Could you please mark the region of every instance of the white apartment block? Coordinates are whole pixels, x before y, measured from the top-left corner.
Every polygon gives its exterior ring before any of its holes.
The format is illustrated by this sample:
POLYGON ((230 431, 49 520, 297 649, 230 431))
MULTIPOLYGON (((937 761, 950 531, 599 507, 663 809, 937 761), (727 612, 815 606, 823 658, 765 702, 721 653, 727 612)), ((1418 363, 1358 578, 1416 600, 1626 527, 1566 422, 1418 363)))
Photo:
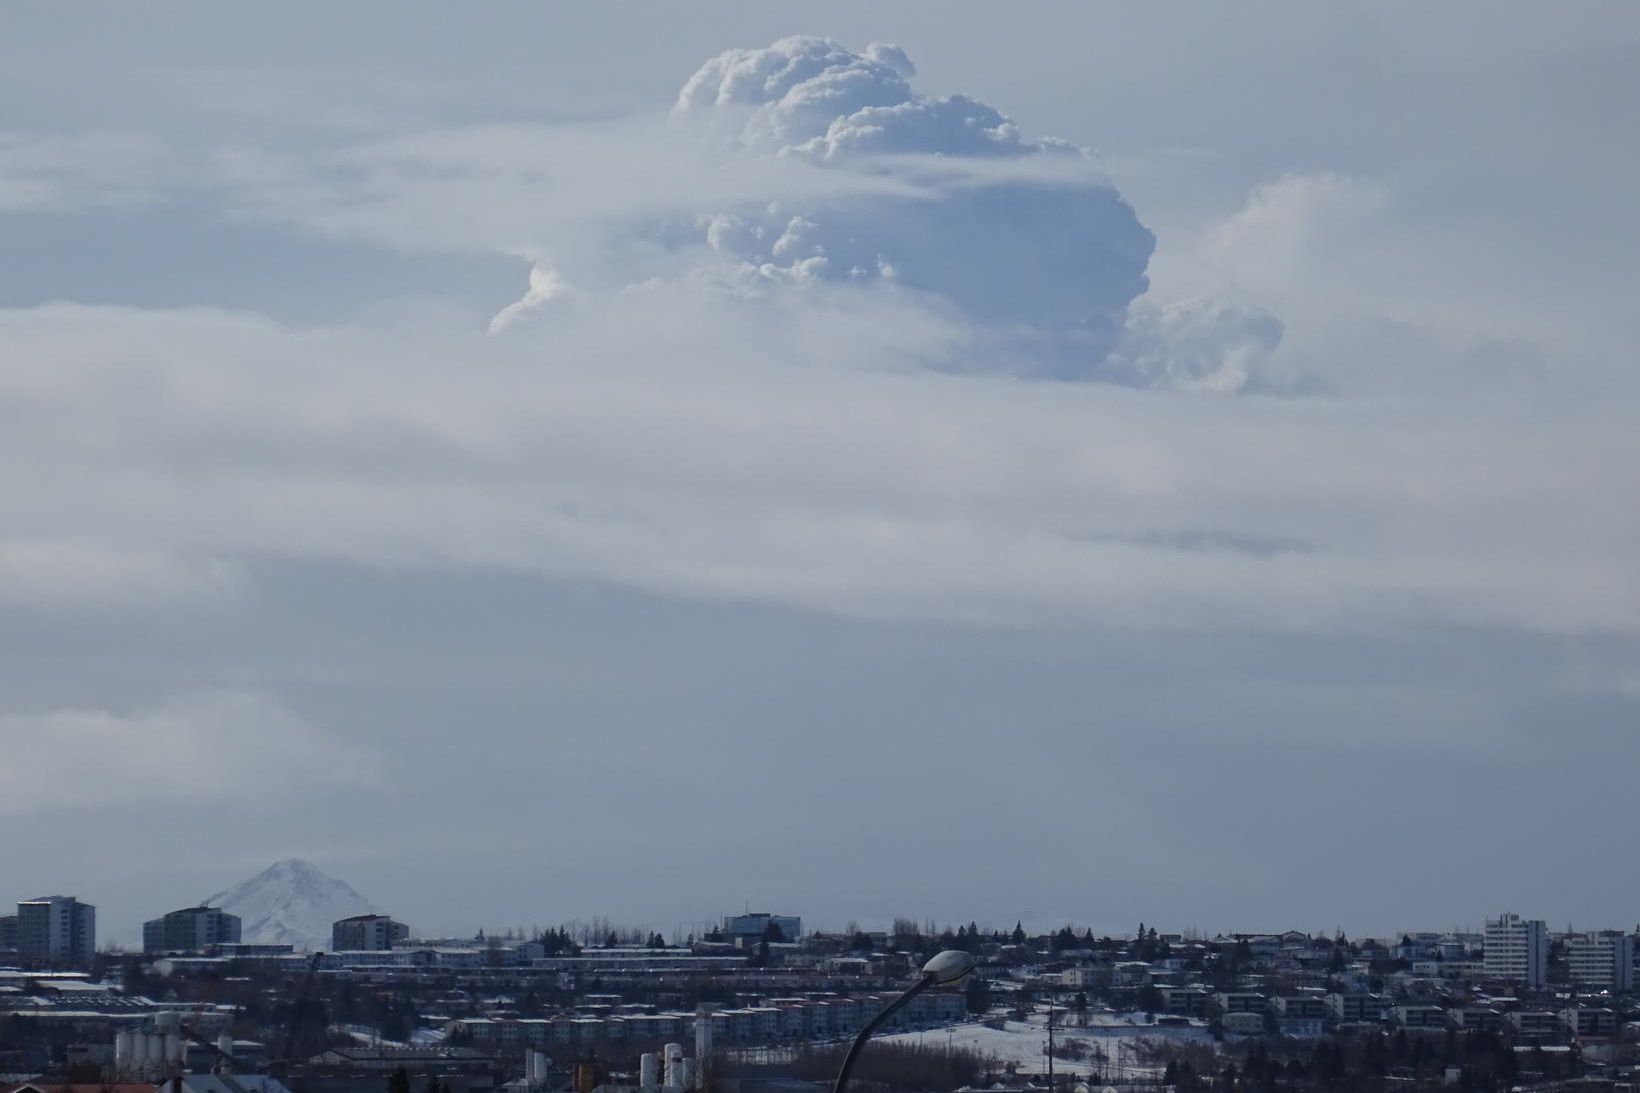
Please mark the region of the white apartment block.
POLYGON ((95 953, 95 908, 71 896, 47 896, 17 904, 17 941, 19 953, 25 960, 48 965, 89 965, 95 953))
POLYGON ((239 917, 215 908, 197 906, 171 912, 159 918, 145 922, 143 929, 144 952, 148 954, 171 953, 199 953, 214 945, 224 943, 232 944, 241 941, 241 921, 239 917))
POLYGON ((383 951, 394 949, 395 943, 407 939, 409 932, 408 926, 393 920, 388 915, 366 914, 339 920, 332 927, 332 950, 338 952, 383 951))
POLYGON ((1634 989, 1635 938, 1619 931, 1608 930, 1574 934, 1568 939, 1567 948, 1569 974, 1572 982, 1581 987, 1625 992, 1634 989))
POLYGON ((1487 979, 1513 982, 1530 990, 1541 990, 1546 983, 1549 939, 1547 926, 1543 920, 1524 920, 1513 914, 1503 914, 1497 920, 1486 920, 1484 938, 1484 966, 1487 979))

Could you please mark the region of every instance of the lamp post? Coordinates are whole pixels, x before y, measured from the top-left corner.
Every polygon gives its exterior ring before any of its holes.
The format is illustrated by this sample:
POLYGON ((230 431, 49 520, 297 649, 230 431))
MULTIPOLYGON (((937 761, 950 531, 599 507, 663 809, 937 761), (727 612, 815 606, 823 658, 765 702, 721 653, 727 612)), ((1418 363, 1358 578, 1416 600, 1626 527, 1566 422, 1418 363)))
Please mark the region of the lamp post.
POLYGON ((946 950, 937 954, 924 965, 918 981, 887 1005, 862 1028, 849 1049, 832 1087, 832 1093, 844 1093, 852 1070, 862 1049, 873 1033, 890 1017, 912 999, 930 987, 950 985, 959 981, 973 970, 975 962, 971 955, 960 950, 946 950))

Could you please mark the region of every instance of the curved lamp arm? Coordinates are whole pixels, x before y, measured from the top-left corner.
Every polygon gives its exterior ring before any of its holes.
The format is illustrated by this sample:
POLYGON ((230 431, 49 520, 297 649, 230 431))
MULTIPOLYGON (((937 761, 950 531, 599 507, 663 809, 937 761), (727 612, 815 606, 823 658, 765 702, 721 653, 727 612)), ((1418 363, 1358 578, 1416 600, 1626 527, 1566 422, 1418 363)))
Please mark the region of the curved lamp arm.
POLYGON ((844 1093, 852 1070, 866 1042, 883 1023, 912 999, 932 986, 953 984, 966 976, 973 968, 975 962, 970 954, 957 950, 947 950, 938 954, 925 965, 919 979, 915 984, 889 1003, 863 1027, 851 1045, 832 1087, 832 1093, 844 1093))

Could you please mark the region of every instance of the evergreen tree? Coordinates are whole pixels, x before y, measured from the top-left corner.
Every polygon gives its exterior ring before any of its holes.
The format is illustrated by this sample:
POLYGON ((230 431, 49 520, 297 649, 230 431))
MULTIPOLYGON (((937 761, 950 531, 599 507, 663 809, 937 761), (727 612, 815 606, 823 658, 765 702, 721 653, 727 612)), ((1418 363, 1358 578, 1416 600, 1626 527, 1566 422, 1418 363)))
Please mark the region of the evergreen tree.
POLYGON ((1011 938, 1013 944, 1024 944, 1028 939, 1022 927, 1022 923, 1016 920, 1016 925, 1012 933, 1011 938))

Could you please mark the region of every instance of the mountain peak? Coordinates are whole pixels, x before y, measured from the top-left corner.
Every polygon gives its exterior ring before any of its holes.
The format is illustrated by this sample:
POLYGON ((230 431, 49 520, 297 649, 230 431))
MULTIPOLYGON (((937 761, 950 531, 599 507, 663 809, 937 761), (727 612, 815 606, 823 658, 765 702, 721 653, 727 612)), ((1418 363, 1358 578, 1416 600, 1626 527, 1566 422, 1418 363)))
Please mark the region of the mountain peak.
POLYGON ((328 947, 332 922, 359 914, 381 913, 381 909, 359 894, 349 883, 329 875, 311 862, 296 857, 279 860, 253 877, 210 897, 206 902, 241 917, 242 937, 245 942, 291 944, 300 949, 318 949, 328 947))

